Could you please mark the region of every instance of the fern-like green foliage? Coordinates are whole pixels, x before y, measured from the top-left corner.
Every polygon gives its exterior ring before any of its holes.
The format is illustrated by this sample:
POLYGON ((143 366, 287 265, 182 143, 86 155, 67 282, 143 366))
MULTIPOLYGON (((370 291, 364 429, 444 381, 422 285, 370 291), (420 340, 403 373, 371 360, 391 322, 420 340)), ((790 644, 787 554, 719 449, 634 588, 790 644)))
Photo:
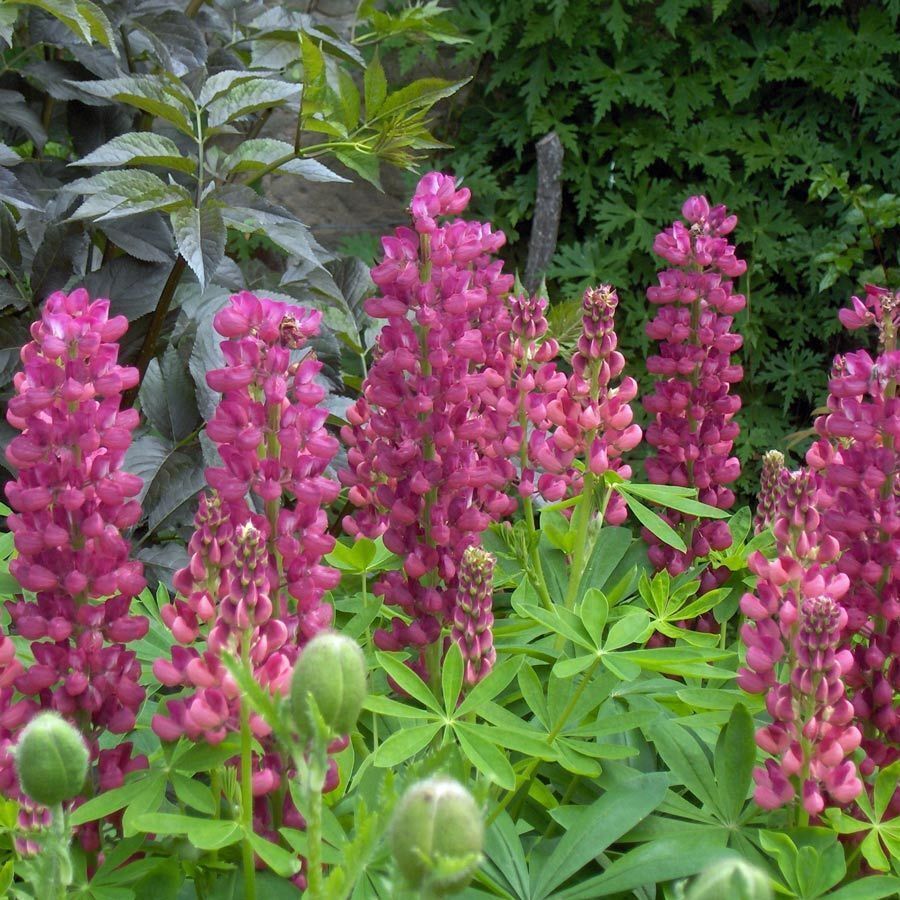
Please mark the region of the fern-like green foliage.
POLYGON ((601 0, 460 0, 456 15, 458 27, 473 43, 458 47, 457 60, 477 70, 474 86, 443 137, 457 148, 443 158, 443 166, 464 176, 480 209, 510 236, 514 260, 523 269, 535 194, 535 141, 554 129, 565 147, 563 216, 558 250, 549 273, 552 297, 573 299, 587 282, 614 281, 623 300, 620 339, 645 390, 651 385, 639 362, 649 350, 643 327, 649 312, 643 291, 653 282, 657 263, 649 251, 655 233, 675 217, 685 196, 701 192, 739 214, 738 251, 750 264, 740 286, 750 300, 737 325, 745 337, 741 455, 747 466, 743 489, 755 490, 755 462, 768 446, 785 447, 788 435, 809 425, 812 411, 823 398, 831 356, 846 346, 835 312, 867 280, 897 284, 898 199, 890 191, 900 168, 900 35, 897 28, 900 2, 776 2, 772 0, 601 0))

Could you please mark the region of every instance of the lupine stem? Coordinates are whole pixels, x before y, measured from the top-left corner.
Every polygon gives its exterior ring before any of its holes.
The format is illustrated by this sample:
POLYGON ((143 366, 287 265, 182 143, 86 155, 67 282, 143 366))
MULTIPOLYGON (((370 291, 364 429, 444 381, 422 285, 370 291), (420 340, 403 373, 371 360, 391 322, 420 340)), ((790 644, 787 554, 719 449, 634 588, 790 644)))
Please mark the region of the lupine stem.
MULTIPOLYGON (((250 711, 248 702, 242 701, 240 705, 241 745, 241 818, 245 833, 242 843, 242 856, 244 875, 244 895, 247 900, 256 900, 255 864, 253 849, 247 836, 253 831, 252 759, 252 736, 249 720, 250 711)), ((241 653, 242 664, 245 671, 251 671, 249 646, 250 636, 249 630, 243 634, 241 653)))

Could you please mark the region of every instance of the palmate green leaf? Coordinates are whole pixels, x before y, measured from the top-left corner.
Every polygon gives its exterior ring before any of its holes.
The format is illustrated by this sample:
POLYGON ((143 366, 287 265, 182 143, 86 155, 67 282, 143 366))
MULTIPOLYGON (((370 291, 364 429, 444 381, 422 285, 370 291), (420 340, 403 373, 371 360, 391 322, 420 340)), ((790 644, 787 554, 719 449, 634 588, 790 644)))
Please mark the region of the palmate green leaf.
POLYGON ((272 871, 283 878, 290 878, 299 871, 301 863, 300 858, 295 854, 258 835, 252 830, 248 830, 244 832, 254 851, 272 871))
POLYGON ((372 756, 373 765, 384 768, 391 768, 398 765, 415 755, 426 747, 434 738, 443 726, 442 722, 436 722, 403 729, 393 734, 376 749, 372 756))
POLYGON ((258 77, 252 80, 242 81, 232 85, 230 89, 210 100, 204 107, 208 117, 209 128, 217 128, 237 119, 262 109, 280 106, 288 99, 300 93, 301 85, 263 77, 258 77))
POLYGON ((516 785, 516 776, 504 752, 483 736, 483 732, 468 723, 458 722, 454 728, 454 734, 463 753, 476 768, 490 780, 506 790, 514 790, 516 785))
POLYGON ((592 588, 602 589, 625 556, 634 541, 634 537, 629 529, 604 525, 596 539, 581 580, 578 601, 583 600, 585 593, 592 588))
POLYGON ((728 725, 720 732, 714 755, 714 770, 720 808, 726 822, 736 823, 742 811, 749 792, 756 757, 753 724, 752 718, 744 705, 740 703, 734 706, 728 725))
POLYGON ((666 485, 636 484, 629 482, 623 482, 619 488, 620 493, 624 492, 679 511, 702 518, 730 518, 731 512, 696 501, 696 490, 666 485))
POLYGON ((213 820, 174 814, 156 813, 151 814, 145 813, 137 817, 134 824, 139 831, 161 835, 185 835, 196 848, 202 850, 218 850, 242 840, 244 833, 238 822, 227 820, 213 820))
POLYGON ((425 719, 434 719, 438 714, 416 707, 380 695, 368 694, 364 702, 363 708, 383 716, 392 716, 402 718, 425 719))
POLYGON ((589 637, 584 631, 584 627, 579 619, 570 613, 567 619, 563 614, 568 611, 561 609, 550 611, 536 605, 518 601, 514 599, 513 604, 515 610, 521 615, 541 623, 549 633, 562 635, 575 644, 587 650, 594 650, 595 646, 589 637))
POLYGON ((683 540, 670 525, 634 497, 620 490, 620 493, 623 497, 629 509, 641 523, 659 539, 668 545, 682 552, 686 552, 686 546, 683 540))
POLYGON ((463 660, 460 646, 456 641, 452 641, 444 656, 441 666, 441 687, 445 710, 451 715, 456 708, 463 682, 463 660))
POLYGON ((638 664, 643 670, 673 675, 708 679, 727 680, 734 678, 734 669, 709 665, 712 662, 733 658, 733 653, 710 648, 676 646, 619 651, 615 656, 621 659, 638 664))
POLYGON ((515 897, 525 898, 530 896, 528 867, 523 847, 514 823, 507 812, 503 811, 486 830, 484 852, 487 859, 481 868, 496 880, 497 874, 502 876, 515 897))
POLYGON ((156 165, 192 174, 197 172, 197 162, 195 158, 183 156, 177 145, 169 138, 149 132, 136 132, 117 136, 88 155, 70 164, 71 166, 88 167, 110 167, 126 165, 156 165))
MULTIPOLYGON (((566 818, 564 835, 551 855, 532 876, 530 900, 545 900, 561 885, 658 806, 667 791, 667 778, 664 772, 637 776, 612 788, 588 807, 572 810, 573 815, 566 818)), ((554 810, 551 814, 555 817, 559 814, 554 810)))
POLYGON ((227 234, 220 203, 209 196, 199 208, 192 206, 183 206, 172 211, 170 216, 177 247, 196 277, 204 290, 216 273, 224 258, 226 238, 227 234))
POLYGON ((471 712, 477 713, 484 703, 492 700, 500 694, 510 683, 515 678, 522 666, 524 659, 520 656, 507 658, 494 667, 488 676, 471 689, 456 711, 456 715, 460 717, 464 716, 471 712))
POLYGON ((613 894, 623 894, 648 883, 660 883, 694 875, 715 862, 737 856, 733 852, 726 849, 723 841, 717 841, 712 835, 707 842, 700 843, 692 836, 681 838, 675 838, 653 841, 630 850, 607 867, 603 874, 582 882, 555 895, 558 900, 593 900, 613 894))
POLYGON ((377 651, 376 658, 379 664, 404 692, 421 703, 428 709, 441 716, 443 712, 434 695, 429 688, 416 673, 411 670, 397 655, 377 651))
POLYGON ((165 772, 151 772, 145 769, 123 786, 107 791, 85 802, 70 814, 70 823, 74 826, 81 825, 100 819, 140 801, 144 798, 152 798, 164 791, 166 778, 165 772))

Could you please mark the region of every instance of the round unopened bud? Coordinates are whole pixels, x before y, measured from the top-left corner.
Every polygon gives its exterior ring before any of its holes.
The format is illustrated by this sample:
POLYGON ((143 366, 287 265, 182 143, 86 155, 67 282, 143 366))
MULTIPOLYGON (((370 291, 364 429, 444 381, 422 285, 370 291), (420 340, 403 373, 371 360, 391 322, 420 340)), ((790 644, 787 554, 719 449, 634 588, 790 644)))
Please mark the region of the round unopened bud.
POLYGON ((484 832, 481 813, 472 795, 455 780, 445 777, 435 777, 414 784, 399 801, 391 823, 389 841, 398 869, 415 889, 427 888, 439 896, 456 893, 464 889, 472 879, 480 863, 484 832))
POLYGON ((309 739, 314 732, 310 700, 311 696, 320 715, 333 734, 346 734, 354 728, 366 696, 366 666, 362 651, 356 642, 336 632, 325 632, 316 636, 306 645, 295 664, 291 684, 291 702, 295 726, 301 739, 309 739))
POLYGON ((726 897, 730 900, 772 900, 773 894, 770 877, 761 869, 741 859, 731 858, 710 866, 700 874, 687 891, 684 900, 721 900, 726 897))
POLYGON ((89 759, 89 752, 84 740, 77 729, 54 712, 44 712, 35 717, 22 732, 15 751, 16 765, 22 790, 34 801, 44 806, 51 807, 77 796, 82 790, 86 776, 89 759))

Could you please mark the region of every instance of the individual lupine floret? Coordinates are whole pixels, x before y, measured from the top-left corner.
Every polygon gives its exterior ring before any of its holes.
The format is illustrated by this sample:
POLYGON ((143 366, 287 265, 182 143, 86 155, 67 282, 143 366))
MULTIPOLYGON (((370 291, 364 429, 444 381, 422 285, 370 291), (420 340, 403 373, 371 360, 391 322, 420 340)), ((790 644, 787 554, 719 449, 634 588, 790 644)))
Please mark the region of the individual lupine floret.
POLYGON ((900 352, 897 348, 897 333, 900 326, 900 297, 883 288, 867 284, 865 298, 852 297, 852 308, 840 311, 840 321, 851 330, 875 325, 878 332, 878 354, 873 358, 865 349, 836 357, 829 386, 828 413, 815 420, 818 439, 807 453, 807 463, 821 474, 824 523, 843 551, 837 566, 850 580, 850 589, 844 602, 848 616, 843 643, 852 653, 854 665, 845 678, 863 735, 866 758, 860 767, 865 775, 900 758, 900 577, 900 399, 896 393, 900 374, 900 352))
MULTIPOLYGON (((18 552, 9 569, 25 589, 35 594, 34 600, 20 599, 5 605, 16 633, 32 642, 33 663, 23 667, 8 636, 0 636, 0 787, 7 796, 19 796, 12 749, 17 733, 39 710, 54 709, 80 728, 90 750, 93 776, 102 789, 118 787, 129 769, 146 766, 146 756, 132 756, 132 743, 125 741, 114 750, 99 750, 98 739, 103 731, 124 734, 132 730, 145 695, 136 654, 124 645, 147 634, 147 619, 129 614, 131 599, 145 587, 141 563, 130 559, 130 544, 123 534, 139 519, 141 479, 124 470, 124 459, 139 418, 134 410, 120 410, 122 393, 137 383, 137 370, 118 365, 118 342, 128 327, 124 317, 109 317, 109 300, 92 301, 85 290, 57 292, 46 300, 40 320, 31 326, 32 341, 21 349, 23 368, 14 378, 15 394, 8 403, 7 420, 19 432, 5 451, 18 476, 6 488, 14 513, 7 519, 18 552)), ((80 829, 82 844, 90 851, 98 839, 95 826, 80 829)))
POLYGON ((491 554, 478 547, 471 546, 465 550, 460 566, 451 637, 460 647, 464 664, 464 680, 466 685, 473 686, 489 674, 496 659, 496 652, 493 645, 493 572, 495 560, 491 554))
MULTIPOLYGON (((739 428, 734 418, 740 407, 740 398, 730 390, 743 376, 742 368, 731 361, 731 354, 742 347, 742 337, 730 331, 734 314, 745 307, 745 296, 733 292, 733 278, 746 272, 746 263, 735 256, 735 248, 726 240, 738 221, 721 206, 711 207, 704 196, 690 197, 681 209, 686 222, 677 221, 655 238, 654 251, 673 266, 659 274, 659 285, 648 288, 647 298, 660 309, 647 327, 648 337, 660 341, 660 353, 647 359, 648 371, 660 376, 653 393, 644 398, 644 406, 653 418, 645 435, 657 453, 646 460, 646 472, 651 483, 696 487, 701 502, 726 510, 734 504, 734 494, 728 486, 740 476, 740 464, 731 453, 739 428)), ((684 553, 662 544, 646 530, 644 534, 654 566, 678 575, 697 558, 730 546, 732 536, 722 520, 697 521, 670 510, 665 515, 673 527, 681 525, 689 549, 684 553)), ((711 588, 718 582, 715 572, 704 572, 705 586, 711 588)))
POLYGON ((828 804, 847 805, 858 796, 863 787, 850 754, 860 745, 861 733, 853 724, 853 707, 846 698, 842 675, 853 663, 848 651, 837 652, 841 632, 846 622, 846 614, 834 596, 820 596, 806 599, 800 609, 792 651, 790 682, 773 689, 767 697, 767 708, 774 722, 757 732, 757 743, 766 751, 776 757, 754 772, 756 803, 770 810, 788 804, 797 795, 807 815, 817 818, 828 804))
POLYGON ((387 319, 379 335, 361 399, 347 411, 348 424, 341 433, 348 450, 348 468, 340 474, 357 511, 343 522, 349 534, 383 535, 385 546, 403 559, 403 571, 389 573, 373 588, 388 604, 401 608, 406 618, 394 617, 389 631, 379 630, 374 639, 381 649, 394 650, 409 646, 420 650, 417 668, 425 672, 424 648, 437 645, 443 628, 451 624, 459 563, 466 547, 476 542, 492 520, 510 513, 516 503, 505 493, 516 472, 507 458, 495 452, 500 432, 482 396, 496 372, 501 338, 509 329, 508 317, 503 300, 513 279, 501 274, 502 262, 493 258, 506 239, 486 224, 445 218, 462 212, 469 200, 468 190, 457 190, 452 177, 433 172, 420 180, 411 205, 414 228, 398 228, 392 237, 383 238, 384 260, 371 271, 380 294, 365 302, 370 316, 387 319))
POLYGON ((754 532, 758 534, 772 525, 777 508, 780 486, 780 475, 784 467, 784 455, 778 450, 769 450, 764 454, 763 459, 760 486, 757 503, 757 508, 754 518, 754 532))

